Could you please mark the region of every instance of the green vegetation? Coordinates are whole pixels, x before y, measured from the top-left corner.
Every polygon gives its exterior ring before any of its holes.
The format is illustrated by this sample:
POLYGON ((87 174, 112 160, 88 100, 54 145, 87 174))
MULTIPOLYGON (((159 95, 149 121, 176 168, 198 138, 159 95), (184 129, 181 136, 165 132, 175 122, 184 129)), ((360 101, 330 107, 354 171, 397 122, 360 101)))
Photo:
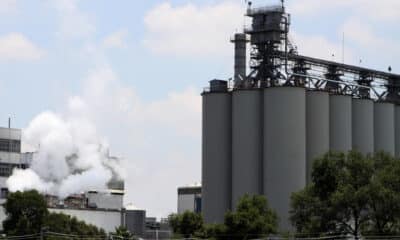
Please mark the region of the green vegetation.
POLYGON ((369 156, 365 156, 358 152, 352 151, 346 154, 340 153, 327 153, 321 158, 316 160, 313 166, 312 177, 312 183, 304 189, 293 194, 291 201, 292 206, 291 215, 291 220, 297 231, 298 235, 306 237, 328 235, 351 235, 357 239, 363 235, 394 235, 400 233, 400 161, 384 153, 379 153, 369 156))
MULTIPOLYGON (((86 224, 85 222, 77 220, 76 218, 64 214, 54 213, 49 213, 46 206, 46 202, 43 196, 36 191, 31 191, 10 193, 4 206, 7 217, 3 223, 4 231, 8 236, 17 235, 38 234, 44 229, 50 232, 64 233, 64 234, 85 236, 89 238, 92 237, 100 237, 105 238, 106 234, 104 230, 100 229, 95 226, 86 224)), ((49 239, 66 238, 59 236, 50 236, 49 239)))
POLYGON ((40 232, 41 228, 44 224, 49 213, 48 212, 46 202, 44 198, 36 191, 27 191, 25 192, 20 192, 10 193, 4 206, 5 212, 7 216, 6 220, 3 222, 3 226, 4 230, 7 235, 22 235, 38 233, 40 232))
POLYGON ((203 224, 203 219, 201 215, 193 212, 187 211, 182 214, 171 214, 168 219, 170 225, 174 232, 180 234, 186 238, 188 238, 192 236, 195 236, 198 232, 202 231, 204 223, 203 224))
POLYGON ((184 238, 192 237, 212 239, 230 239, 234 240, 239 239, 254 239, 264 237, 277 232, 277 218, 276 213, 269 208, 266 198, 263 196, 250 196, 246 195, 238 202, 237 211, 229 212, 225 215, 224 224, 217 224, 205 225, 200 214, 189 212, 179 215, 174 214, 169 216, 169 222, 175 233, 181 234, 184 238))
POLYGON ((117 228, 116 228, 114 233, 112 233, 112 236, 116 237, 120 239, 132 240, 136 240, 137 238, 125 227, 121 226, 117 228))

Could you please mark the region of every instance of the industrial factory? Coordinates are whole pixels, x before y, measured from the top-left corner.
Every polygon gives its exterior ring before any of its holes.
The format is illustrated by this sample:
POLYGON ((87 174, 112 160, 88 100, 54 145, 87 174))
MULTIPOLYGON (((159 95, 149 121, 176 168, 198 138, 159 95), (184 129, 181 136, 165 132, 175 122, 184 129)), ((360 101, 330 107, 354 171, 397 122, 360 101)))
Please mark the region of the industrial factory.
MULTIPOLYGON (((95 189, 88 191, 75 193, 63 198, 54 195, 44 194, 49 211, 54 212, 67 214, 87 223, 92 224, 109 232, 115 231, 115 227, 124 226, 130 231, 138 236, 148 236, 152 237, 160 226, 154 226, 157 222, 153 219, 146 219, 146 210, 138 209, 130 204, 123 206, 123 199, 125 191, 124 181, 114 175, 108 183, 107 189, 95 189), (146 227, 151 224, 146 222, 152 222, 151 226, 146 227)), ((0 127, 0 187, 1 191, 0 202, 0 222, 4 221, 6 217, 2 206, 5 202, 9 192, 6 181, 12 174, 14 169, 25 169, 29 168, 36 153, 32 152, 25 153, 21 152, 21 129, 10 128, 10 121, 8 128, 0 127)), ((115 157, 107 156, 114 161, 119 161, 115 157)), ((0 224, 0 232, 2 229, 2 224, 0 224)))
POLYGON ((284 5, 270 6, 258 8, 249 4, 246 14, 252 21, 251 25, 245 28, 243 33, 237 33, 231 40, 235 45, 234 80, 212 80, 202 94, 203 101, 202 140, 202 210, 206 223, 222 223, 226 211, 234 209, 239 198, 245 194, 258 194, 266 196, 270 205, 278 214, 281 230, 292 230, 289 220, 290 196, 293 192, 303 189, 310 180, 311 170, 314 159, 331 150, 344 152, 354 149, 366 154, 378 151, 384 151, 396 156, 400 157, 400 75, 371 69, 299 55, 295 43, 289 40, 290 15, 286 11, 284 5), (249 51, 250 60, 245 59, 249 51))

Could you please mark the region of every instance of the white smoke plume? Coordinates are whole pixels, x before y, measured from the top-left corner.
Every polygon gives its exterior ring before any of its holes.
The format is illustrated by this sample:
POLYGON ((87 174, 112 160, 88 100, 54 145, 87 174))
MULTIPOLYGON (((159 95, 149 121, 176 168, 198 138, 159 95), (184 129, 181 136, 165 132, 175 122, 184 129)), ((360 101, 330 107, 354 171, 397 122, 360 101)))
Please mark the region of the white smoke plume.
POLYGON ((65 117, 52 112, 44 112, 33 119, 26 129, 23 132, 23 141, 25 145, 29 145, 36 149, 30 169, 25 170, 19 169, 15 169, 12 176, 6 181, 10 191, 21 191, 35 189, 41 192, 58 196, 64 198, 71 194, 91 190, 103 190, 107 188, 107 183, 113 178, 120 175, 120 167, 117 160, 108 157, 108 144, 103 138, 99 137, 93 124, 86 119, 81 117, 65 117))

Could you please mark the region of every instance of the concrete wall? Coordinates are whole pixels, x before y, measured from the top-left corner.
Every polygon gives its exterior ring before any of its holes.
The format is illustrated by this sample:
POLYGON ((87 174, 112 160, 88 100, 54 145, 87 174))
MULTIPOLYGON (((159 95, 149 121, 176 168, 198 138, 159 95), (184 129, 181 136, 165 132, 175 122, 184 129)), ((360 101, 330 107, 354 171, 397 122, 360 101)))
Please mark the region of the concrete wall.
POLYGON ((6 128, 0 127, 0 138, 3 139, 21 140, 21 131, 20 129, 6 128))
POLYGON ((6 216, 5 211, 3 206, 0 206, 0 224, 1 222, 0 226, 0 230, 1 232, 4 228, 3 229, 3 224, 2 224, 5 219, 6 221, 6 216))
POLYGON ((311 183, 311 177, 312 167, 314 160, 329 151, 329 95, 327 92, 317 91, 307 91, 306 96, 306 145, 307 173, 306 171, 307 179, 307 183, 311 183))
POLYGON ((145 233, 145 227, 146 211, 142 210, 126 210, 125 213, 125 227, 132 233, 136 235, 143 236, 145 233))
POLYGON ((400 158, 400 105, 396 105, 395 108, 395 156, 398 158, 400 158))
POLYGON ((262 194, 262 158, 263 152, 262 147, 262 102, 263 96, 261 90, 237 90, 232 93, 233 104, 232 107, 232 208, 234 208, 241 197, 246 194, 262 194))
POLYGON ((203 200, 203 214, 206 223, 222 223, 226 211, 230 210, 231 206, 231 155, 232 151, 231 144, 231 106, 232 102, 230 93, 219 92, 217 93, 207 93, 203 94, 203 118, 202 122, 203 126, 202 153, 202 182, 203 190, 202 194, 203 200))
POLYGON ((178 195, 178 214, 181 214, 185 212, 186 211, 192 211, 193 213, 195 206, 195 195, 193 194, 185 194, 183 195, 178 195))
POLYGON ((264 180, 264 193, 267 197, 272 208, 275 209, 280 219, 280 230, 291 230, 291 226, 289 220, 290 198, 292 192, 298 191, 305 187, 306 183, 306 98, 305 89, 292 87, 278 87, 274 88, 269 88, 264 90, 264 180))
POLYGON ((374 130, 375 146, 374 151, 384 151, 390 154, 395 155, 395 123, 394 125, 395 117, 395 105, 391 103, 385 102, 376 102, 374 105, 374 130))
POLYGON ((0 152, 0 162, 4 163, 15 164, 21 164, 21 155, 20 153, 6 152, 0 152))
POLYGON ((350 96, 338 95, 330 95, 330 122, 330 150, 335 151, 346 152, 352 149, 352 99, 350 96))
POLYGON ((352 102, 352 148, 359 151, 364 154, 374 153, 374 102, 369 99, 353 99, 352 102))
POLYGON ((48 211, 58 213, 64 213, 64 214, 76 217, 77 219, 96 226, 103 229, 107 232, 115 231, 115 228, 121 226, 121 211, 111 211, 91 210, 87 210, 65 209, 58 209, 50 208, 48 211))

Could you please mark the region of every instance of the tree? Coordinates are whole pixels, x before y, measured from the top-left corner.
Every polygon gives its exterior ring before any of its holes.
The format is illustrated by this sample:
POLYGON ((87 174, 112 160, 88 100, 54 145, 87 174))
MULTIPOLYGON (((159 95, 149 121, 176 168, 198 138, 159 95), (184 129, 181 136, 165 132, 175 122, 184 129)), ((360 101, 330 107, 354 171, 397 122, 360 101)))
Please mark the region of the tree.
POLYGON ((199 214, 191 212, 186 212, 182 214, 171 214, 168 219, 171 227, 175 233, 181 234, 186 238, 195 236, 194 237, 205 239, 231 240, 240 239, 256 238, 269 235, 269 234, 277 232, 277 216, 275 212, 269 208, 268 203, 265 197, 256 195, 254 196, 244 195, 239 201, 236 211, 228 212, 225 215, 223 224, 204 224, 202 216, 199 214))
POLYGON ((128 240, 134 240, 138 239, 125 227, 121 226, 115 229, 115 233, 113 235, 119 238, 119 239, 128 240))
POLYGON ((395 235, 400 233, 400 161, 381 152, 374 155, 374 160, 376 172, 374 177, 371 182, 369 194, 370 198, 370 211, 371 225, 364 229, 366 233, 374 235, 395 235))
MULTIPOLYGON (((97 227, 78 220, 74 217, 60 213, 49 213, 46 202, 43 196, 34 190, 29 191, 10 193, 4 206, 7 217, 3 224, 4 230, 7 235, 17 235, 36 234, 41 232, 43 227, 52 232, 56 232, 66 234, 87 236, 106 237, 104 230, 97 228, 97 227)), ((49 238, 53 239, 62 238, 56 236, 49 236, 49 238)))
POLYGON ((177 233, 181 234, 186 238, 190 237, 195 235, 196 232, 198 232, 202 231, 204 225, 202 216, 200 214, 189 211, 187 211, 182 214, 171 214, 169 217, 169 223, 175 233, 177 233))
POLYGON ((10 193, 7 198, 7 200, 4 205, 5 213, 7 216, 6 220, 3 223, 4 230, 6 234, 11 235, 21 235, 39 233, 46 219, 48 212, 45 199, 35 190, 31 190, 31 191, 10 193))
POLYGON ((251 239, 260 238, 268 235, 277 232, 277 216, 275 212, 269 208, 267 200, 264 196, 254 195, 255 196, 244 195, 240 200, 237 206, 236 211, 230 212, 226 214, 224 219, 225 231, 224 235, 229 236, 229 239, 251 239))
POLYGON ((329 152, 314 162, 312 176, 312 183, 301 191, 293 193, 291 200, 292 207, 291 214, 291 220, 299 235, 318 236, 322 234, 332 235, 341 234, 351 234, 357 239, 362 234, 375 233, 388 234, 400 231, 398 225, 400 218, 400 162, 384 153, 378 153, 372 156, 365 156, 353 150, 346 154, 329 152))
POLYGON ((61 213, 49 213, 46 219, 44 226, 51 232, 61 233, 80 236, 86 236, 91 237, 89 236, 95 237, 93 236, 104 238, 107 236, 104 230, 90 224, 86 224, 84 221, 79 221, 76 217, 72 217, 68 215, 61 213))

